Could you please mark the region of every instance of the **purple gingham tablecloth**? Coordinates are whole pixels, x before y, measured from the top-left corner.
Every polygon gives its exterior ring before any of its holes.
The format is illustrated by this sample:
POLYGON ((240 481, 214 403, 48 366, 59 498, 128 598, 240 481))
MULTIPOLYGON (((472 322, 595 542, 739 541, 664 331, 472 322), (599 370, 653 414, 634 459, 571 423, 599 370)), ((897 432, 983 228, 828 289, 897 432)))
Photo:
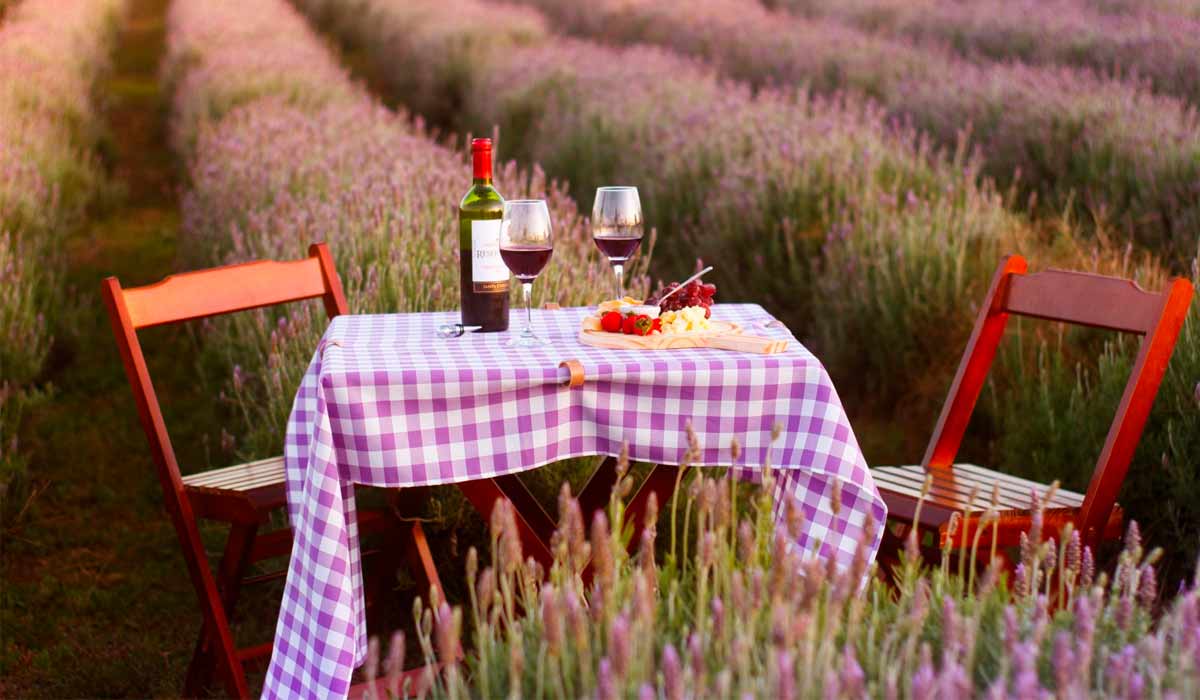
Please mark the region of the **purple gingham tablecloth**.
MULTIPOLYGON (((534 328, 551 343, 535 350, 503 347, 511 333, 473 334, 445 341, 434 336, 439 324, 458 322, 458 313, 344 316, 332 320, 302 381, 288 424, 285 451, 288 506, 295 539, 263 697, 346 697, 354 668, 364 663, 367 646, 353 483, 393 487, 454 483, 522 471, 570 457, 595 454, 617 455, 627 442, 632 460, 677 465, 687 447, 686 426, 692 424, 703 451, 702 465, 730 466, 730 442, 736 438, 744 449, 739 465, 771 464, 776 470, 776 516, 784 518, 786 499, 794 499, 806 516, 799 545, 807 553, 848 565, 869 513, 880 524, 887 515, 833 385, 820 362, 760 306, 739 304, 714 306, 715 317, 741 324, 749 332, 792 340, 786 353, 765 356, 706 349, 651 352, 601 349, 581 344, 576 337, 587 308, 534 311, 534 328), (568 389, 559 361, 574 358, 583 364, 587 379, 582 388, 568 389), (840 481, 842 506, 835 517, 829 504, 835 481, 840 481), (772 445, 772 427, 780 424, 782 436, 772 445)), ((514 311, 514 333, 524 319, 514 311)), ((883 528, 876 528, 876 549, 883 528)))

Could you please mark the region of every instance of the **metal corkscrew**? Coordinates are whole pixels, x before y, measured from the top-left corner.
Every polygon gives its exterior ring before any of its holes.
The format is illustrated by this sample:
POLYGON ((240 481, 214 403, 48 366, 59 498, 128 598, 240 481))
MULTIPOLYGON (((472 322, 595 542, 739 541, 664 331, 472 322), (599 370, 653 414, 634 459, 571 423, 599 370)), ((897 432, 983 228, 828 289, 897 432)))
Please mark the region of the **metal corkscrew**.
POLYGON ((471 332, 482 329, 482 326, 465 326, 459 322, 452 324, 444 324, 438 327, 437 332, 438 337, 443 338, 454 338, 462 336, 467 332, 471 332))

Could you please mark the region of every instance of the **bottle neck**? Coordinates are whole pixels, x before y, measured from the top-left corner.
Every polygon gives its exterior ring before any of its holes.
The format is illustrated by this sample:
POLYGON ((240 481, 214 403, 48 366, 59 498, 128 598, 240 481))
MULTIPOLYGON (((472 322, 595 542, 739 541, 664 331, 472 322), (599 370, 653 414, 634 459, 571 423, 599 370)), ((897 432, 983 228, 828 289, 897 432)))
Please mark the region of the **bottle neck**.
POLYGON ((473 176, 474 184, 479 185, 490 185, 492 182, 492 154, 490 149, 481 149, 473 152, 473 176))

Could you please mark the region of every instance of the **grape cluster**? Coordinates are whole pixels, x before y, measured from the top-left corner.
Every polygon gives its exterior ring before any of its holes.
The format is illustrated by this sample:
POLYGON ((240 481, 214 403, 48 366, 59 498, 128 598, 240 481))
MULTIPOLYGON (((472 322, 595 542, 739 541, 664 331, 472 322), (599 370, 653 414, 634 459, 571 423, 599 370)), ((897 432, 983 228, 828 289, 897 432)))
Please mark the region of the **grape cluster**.
MULTIPOLYGON (((706 317, 711 317, 711 307, 716 291, 716 285, 708 283, 702 283, 698 280, 691 282, 681 290, 674 293, 661 304, 661 311, 676 311, 691 306, 700 306, 706 309, 706 317)), ((664 296, 679 288, 679 282, 673 282, 661 288, 647 299, 646 304, 657 305, 664 296)))

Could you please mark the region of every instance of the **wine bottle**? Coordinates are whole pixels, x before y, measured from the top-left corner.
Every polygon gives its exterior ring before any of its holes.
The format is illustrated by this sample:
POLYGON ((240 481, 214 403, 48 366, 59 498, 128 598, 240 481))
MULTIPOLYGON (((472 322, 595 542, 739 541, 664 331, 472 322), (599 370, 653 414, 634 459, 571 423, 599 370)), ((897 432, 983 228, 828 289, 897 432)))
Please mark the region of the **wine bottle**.
POLYGON ((461 201, 459 207, 460 245, 460 280, 462 321, 463 325, 478 326, 485 332, 507 330, 509 318, 509 271, 500 254, 500 232, 504 200, 492 184, 492 141, 486 137, 472 140, 473 172, 473 184, 461 201))

